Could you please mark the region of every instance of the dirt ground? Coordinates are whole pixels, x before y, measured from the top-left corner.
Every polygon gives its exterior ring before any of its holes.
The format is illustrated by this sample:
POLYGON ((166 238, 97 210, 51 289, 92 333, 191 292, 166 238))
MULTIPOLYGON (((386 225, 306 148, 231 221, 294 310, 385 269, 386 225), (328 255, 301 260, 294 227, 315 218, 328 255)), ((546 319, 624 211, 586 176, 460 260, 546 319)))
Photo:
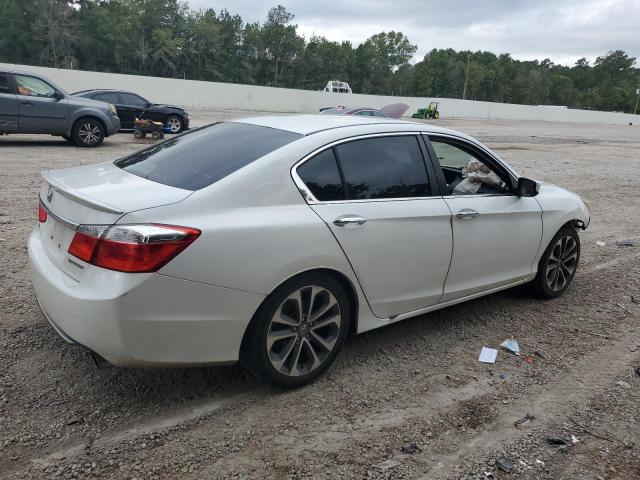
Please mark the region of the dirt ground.
MULTIPOLYGON (((636 126, 604 126, 533 122, 442 120, 439 124, 467 132, 491 146, 524 175, 565 186, 591 201, 593 222, 582 235, 582 261, 572 286, 563 297, 552 301, 534 300, 524 288, 506 291, 358 336, 348 341, 333 367, 314 384, 291 392, 264 387, 239 367, 175 369, 96 369, 85 350, 65 344, 46 323, 38 309, 29 281, 25 239, 35 223, 40 170, 115 159, 146 144, 125 133, 108 139, 102 147, 88 151, 47 136, 0 137, 0 478, 209 479, 383 478, 388 479, 640 479, 640 370, 640 272, 640 128, 636 126), (511 335, 519 341, 523 356, 500 352, 494 366, 477 362, 481 346, 495 347, 511 335), (548 436, 565 437, 570 445, 551 445, 548 436), (637 242, 629 248, 615 244, 623 239, 637 242), (516 426, 515 422, 528 414, 535 417, 516 426)), ((193 125, 242 115, 234 112, 193 112, 193 125)))

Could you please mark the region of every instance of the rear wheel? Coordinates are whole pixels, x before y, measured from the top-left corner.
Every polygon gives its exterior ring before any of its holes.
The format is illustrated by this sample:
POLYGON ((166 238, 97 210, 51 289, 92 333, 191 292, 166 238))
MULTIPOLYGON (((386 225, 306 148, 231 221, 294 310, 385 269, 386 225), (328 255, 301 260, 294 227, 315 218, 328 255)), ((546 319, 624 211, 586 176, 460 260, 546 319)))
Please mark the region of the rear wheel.
POLYGON ((436 111, 433 116, 434 119, 439 119, 440 115, 438 111, 436 111))
POLYGON ((134 132, 134 137, 140 139, 140 138, 144 138, 146 137, 146 133, 139 129, 135 129, 134 132))
POLYGON ((72 137, 75 144, 80 147, 97 147, 103 142, 105 135, 104 127, 100 121, 93 118, 88 117, 79 119, 74 125, 72 132, 72 137))
POLYGON ((273 385, 290 388, 307 384, 324 372, 334 360, 345 340, 349 327, 350 312, 348 299, 342 286, 330 276, 322 273, 310 273, 301 275, 287 282, 274 291, 265 301, 256 314, 243 345, 241 360, 249 369, 265 382, 273 385))
POLYGON ((175 115, 172 115, 166 118, 165 126, 169 129, 172 134, 180 133, 183 129, 183 123, 180 117, 175 115))
POLYGON ((580 255, 580 240, 576 230, 566 225, 556 234, 545 251, 539 263, 537 275, 533 281, 532 285, 539 296, 543 298, 554 298, 560 296, 569 286, 574 276, 578 266, 580 255))

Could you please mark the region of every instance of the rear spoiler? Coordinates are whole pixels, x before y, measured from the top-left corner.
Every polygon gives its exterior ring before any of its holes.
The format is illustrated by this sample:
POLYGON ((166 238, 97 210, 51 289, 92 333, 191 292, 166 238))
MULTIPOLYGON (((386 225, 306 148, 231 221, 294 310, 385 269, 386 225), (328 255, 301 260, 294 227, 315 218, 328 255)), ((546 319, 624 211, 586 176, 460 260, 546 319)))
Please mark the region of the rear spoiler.
POLYGON ((43 178, 55 192, 60 194, 78 203, 96 210, 108 213, 117 214, 123 214, 124 212, 109 204, 90 198, 85 195, 80 195, 68 186, 61 182, 51 175, 49 171, 42 171, 41 175, 43 178))

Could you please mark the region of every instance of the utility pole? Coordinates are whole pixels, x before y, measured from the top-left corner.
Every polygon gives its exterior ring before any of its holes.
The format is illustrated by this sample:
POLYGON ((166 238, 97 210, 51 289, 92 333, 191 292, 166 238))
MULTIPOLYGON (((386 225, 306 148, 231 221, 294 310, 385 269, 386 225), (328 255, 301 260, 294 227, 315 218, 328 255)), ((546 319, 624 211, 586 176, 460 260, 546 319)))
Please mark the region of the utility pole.
POLYGON ((468 80, 469 68, 470 59, 471 53, 469 53, 467 57, 466 70, 464 84, 462 97, 463 101, 466 97, 466 93, 468 80))
POLYGON ((634 110, 634 116, 637 112, 639 103, 640 103, 640 88, 637 88, 636 91, 637 99, 636 104, 634 110))

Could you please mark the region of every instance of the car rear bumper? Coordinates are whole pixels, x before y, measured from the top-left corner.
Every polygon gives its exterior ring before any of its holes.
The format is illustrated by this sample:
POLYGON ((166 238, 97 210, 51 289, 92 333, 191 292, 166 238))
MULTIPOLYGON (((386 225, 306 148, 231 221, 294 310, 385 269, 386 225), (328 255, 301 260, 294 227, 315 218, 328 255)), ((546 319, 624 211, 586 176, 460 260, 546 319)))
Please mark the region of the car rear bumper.
POLYGON ((50 324, 66 341, 83 345, 113 364, 119 366, 169 366, 232 363, 238 360, 242 338, 251 317, 265 296, 180 279, 159 274, 125 274, 86 265, 80 282, 62 271, 50 258, 44 249, 39 230, 35 229, 29 237, 29 261, 33 286, 39 305, 50 324))

